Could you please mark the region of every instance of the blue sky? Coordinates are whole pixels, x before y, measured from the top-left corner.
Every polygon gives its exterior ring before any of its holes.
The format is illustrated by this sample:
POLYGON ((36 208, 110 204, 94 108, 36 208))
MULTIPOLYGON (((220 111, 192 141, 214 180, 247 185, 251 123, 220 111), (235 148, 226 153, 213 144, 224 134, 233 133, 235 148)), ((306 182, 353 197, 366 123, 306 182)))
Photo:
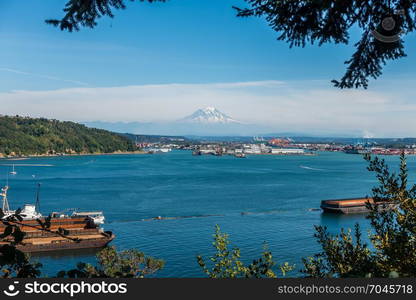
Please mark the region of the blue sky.
POLYGON ((386 67, 382 78, 372 83, 368 91, 339 91, 331 86, 330 79, 341 77, 345 69, 343 63, 353 52, 352 46, 331 45, 289 49, 287 44, 276 40, 276 35, 261 18, 236 18, 232 5, 244 6, 244 1, 236 0, 172 0, 165 4, 128 3, 128 10, 116 11, 114 19, 102 18, 95 29, 85 29, 72 33, 62 32, 44 23, 44 19, 62 16, 63 0, 27 0, 23 1, 0 1, 0 39, 0 95, 1 113, 42 116, 78 121, 155 121, 179 118, 202 106, 216 106, 231 116, 251 122, 275 124, 277 131, 295 126, 289 121, 280 121, 283 113, 297 118, 299 127, 312 128, 318 132, 334 122, 340 123, 333 129, 338 132, 369 132, 377 136, 390 135, 416 135, 413 117, 413 81, 416 63, 416 40, 413 35, 406 39, 408 58, 390 64, 386 67), (277 84, 272 88, 253 88, 250 84, 236 87, 235 83, 256 82, 257 87, 268 86, 271 80, 277 84), (352 108, 344 102, 365 101, 364 111, 352 108), (111 88, 128 95, 121 99, 115 93, 110 100, 106 94, 111 88), (375 123, 379 120, 394 121, 399 125, 388 128, 375 123), (375 115, 370 111, 376 98, 378 104, 383 110, 375 115), (304 115, 300 108, 309 106, 314 110, 313 116, 304 115), (340 103, 346 115, 338 118, 328 116, 339 112, 340 103), (198 99, 191 99, 197 88, 204 90, 205 94, 198 93, 198 99), (106 111, 92 108, 102 100, 106 111), (219 93, 216 84, 230 84, 219 93), (390 112, 393 106, 397 111, 393 117, 390 112), (123 100, 129 103, 123 111, 123 100))

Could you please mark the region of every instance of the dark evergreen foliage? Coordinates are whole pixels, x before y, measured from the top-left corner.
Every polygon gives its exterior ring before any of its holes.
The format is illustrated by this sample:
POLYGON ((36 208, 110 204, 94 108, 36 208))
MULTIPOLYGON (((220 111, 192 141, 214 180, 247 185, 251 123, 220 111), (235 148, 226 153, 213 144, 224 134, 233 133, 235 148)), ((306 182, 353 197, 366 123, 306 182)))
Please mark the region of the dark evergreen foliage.
POLYGON ((42 118, 34 118, 15 116, 0 116, 0 153, 7 155, 14 153, 16 155, 36 155, 60 153, 111 153, 117 151, 134 151, 132 142, 126 138, 114 133, 99 129, 89 128, 83 125, 72 122, 64 122, 42 118))
POLYGON ((0 235, 0 241, 8 241, 8 244, 0 244, 0 278, 34 278, 40 276, 40 268, 43 266, 39 263, 34 263, 30 262, 29 257, 15 247, 20 243, 22 243, 25 233, 21 231, 19 225, 22 220, 19 209, 13 214, 7 217, 6 218, 1 208, 0 207, 0 224, 5 225, 4 230, 0 235))
POLYGON ((416 15, 416 2, 408 0, 379 0, 375 1, 345 0, 246 0, 251 8, 236 8, 238 16, 245 17, 252 16, 265 17, 272 29, 279 33, 278 39, 288 42, 290 46, 299 46, 303 47, 308 43, 321 45, 325 43, 347 44, 350 39, 349 32, 351 28, 359 28, 362 32, 361 39, 355 45, 356 51, 350 59, 346 61, 347 71, 341 79, 332 81, 337 88, 349 88, 368 87, 369 78, 378 78, 382 73, 382 69, 387 61, 405 57, 402 35, 415 31, 416 15))
MULTIPOLYGON (((46 23, 59 27, 62 30, 68 30, 69 32, 78 31, 82 27, 88 27, 92 28, 97 25, 96 20, 103 16, 114 17, 113 10, 116 9, 126 9, 125 0, 69 0, 66 4, 64 10, 65 16, 61 20, 51 19, 46 20, 46 23)), ((142 2, 164 2, 167 0, 136 0, 142 2)), ((134 2, 135 0, 129 0, 134 2)))
MULTIPOLYGON (((359 28, 362 32, 361 39, 355 44, 356 52, 344 63, 348 66, 345 75, 339 80, 332 81, 337 88, 368 88, 369 78, 378 78, 382 73, 382 69, 388 61, 405 57, 403 36, 415 30, 416 16, 416 2, 409 0, 371 0, 367 1, 355 0, 244 0, 249 4, 248 8, 235 8, 239 17, 264 17, 272 29, 279 33, 278 39, 289 43, 290 47, 297 46, 303 47, 309 43, 321 45, 326 43, 347 44, 351 38, 349 33, 352 28, 359 28)), ((65 16, 61 20, 53 19, 46 20, 47 23, 58 27, 62 30, 76 31, 83 27, 88 27, 92 28, 97 25, 97 19, 103 16, 114 17, 113 10, 126 8, 125 0, 69 0, 64 9, 65 16)), ((165 2, 168 0, 129 0, 144 2, 165 2)))

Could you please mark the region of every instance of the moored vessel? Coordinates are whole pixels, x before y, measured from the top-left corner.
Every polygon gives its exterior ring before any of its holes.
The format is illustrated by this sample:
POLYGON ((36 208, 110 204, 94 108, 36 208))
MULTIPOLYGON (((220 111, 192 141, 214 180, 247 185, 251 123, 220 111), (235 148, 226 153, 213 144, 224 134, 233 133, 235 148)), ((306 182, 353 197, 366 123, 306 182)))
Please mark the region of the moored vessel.
POLYGON ((367 204, 378 205, 378 208, 382 210, 394 208, 395 204, 391 202, 381 202, 375 203, 373 198, 364 197, 362 198, 350 198, 342 199, 322 200, 320 206, 323 212, 336 213, 346 214, 359 213, 368 213, 369 211, 367 204))
POLYGON ((73 211, 72 216, 85 217, 90 217, 96 225, 100 225, 104 224, 105 220, 105 218, 102 212, 100 211, 82 212, 73 211))
MULTIPOLYGON (((39 195, 35 205, 26 204, 22 210, 18 211, 10 210, 7 197, 8 185, 2 189, 1 195, 3 199, 2 208, 3 214, 2 218, 5 223, 0 221, 0 234, 4 233, 7 223, 18 227, 24 234, 24 239, 15 247, 24 252, 34 252, 55 251, 73 249, 98 248, 104 247, 116 237, 112 232, 103 230, 100 226, 104 221, 104 215, 100 212, 75 212, 71 215, 59 213, 53 213, 47 217, 42 216, 38 210, 39 206, 39 195), (13 214, 18 214, 22 220, 12 217, 13 214)), ((0 240, 0 246, 8 244, 13 240, 8 236, 0 240)))
POLYGON ((149 148, 144 150, 149 154, 166 153, 170 152, 173 150, 170 148, 149 148))

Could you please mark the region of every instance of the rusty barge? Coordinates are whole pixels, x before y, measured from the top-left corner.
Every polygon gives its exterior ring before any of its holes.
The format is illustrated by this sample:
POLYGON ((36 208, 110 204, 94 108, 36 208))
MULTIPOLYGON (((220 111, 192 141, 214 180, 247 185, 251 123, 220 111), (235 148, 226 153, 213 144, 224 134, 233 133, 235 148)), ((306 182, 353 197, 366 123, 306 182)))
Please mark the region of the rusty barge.
MULTIPOLYGON (((99 248, 104 247, 116 237, 112 232, 103 230, 100 226, 105 218, 102 215, 97 218, 97 212, 91 216, 85 213, 76 213, 69 215, 58 213, 53 213, 48 217, 43 217, 39 211, 39 199, 37 196, 36 205, 26 204, 23 208, 20 213, 22 220, 13 222, 8 222, 19 227, 24 234, 23 240, 15 247, 24 252, 30 253, 35 252, 56 251, 72 249, 99 248), (42 227, 40 223, 50 223, 46 230, 42 227)), ((15 213, 15 211, 10 210, 7 198, 7 193, 8 187, 6 186, 2 191, 3 202, 2 209, 4 215, 2 220, 5 221, 11 215, 15 213)), ((10 236, 0 240, 0 246, 8 244, 12 241, 10 236)), ((0 234, 4 233, 7 222, 5 223, 0 221, 0 234)))
MULTIPOLYGON (((375 203, 373 198, 364 197, 362 198, 352 198, 340 199, 326 200, 322 200, 320 206, 323 212, 334 213, 346 214, 363 213, 367 213, 370 211, 367 207, 367 203, 374 205, 375 203)), ((391 209, 396 205, 390 202, 383 202, 381 203, 377 203, 379 209, 382 210, 391 209)))

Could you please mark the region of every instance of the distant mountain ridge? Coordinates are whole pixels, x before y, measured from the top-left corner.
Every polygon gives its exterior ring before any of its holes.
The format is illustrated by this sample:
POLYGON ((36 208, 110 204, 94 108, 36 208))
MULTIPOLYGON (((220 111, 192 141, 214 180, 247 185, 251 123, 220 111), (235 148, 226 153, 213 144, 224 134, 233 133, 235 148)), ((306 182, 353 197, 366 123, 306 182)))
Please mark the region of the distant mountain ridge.
POLYGON ((191 114, 180 119, 167 122, 105 122, 101 121, 89 122, 84 122, 87 126, 99 128, 121 133, 128 133, 146 135, 162 135, 185 136, 189 136, 193 135, 197 136, 232 135, 258 135, 264 132, 268 132, 274 128, 252 124, 248 124, 235 119, 224 113, 214 107, 206 107, 197 110, 191 114))

